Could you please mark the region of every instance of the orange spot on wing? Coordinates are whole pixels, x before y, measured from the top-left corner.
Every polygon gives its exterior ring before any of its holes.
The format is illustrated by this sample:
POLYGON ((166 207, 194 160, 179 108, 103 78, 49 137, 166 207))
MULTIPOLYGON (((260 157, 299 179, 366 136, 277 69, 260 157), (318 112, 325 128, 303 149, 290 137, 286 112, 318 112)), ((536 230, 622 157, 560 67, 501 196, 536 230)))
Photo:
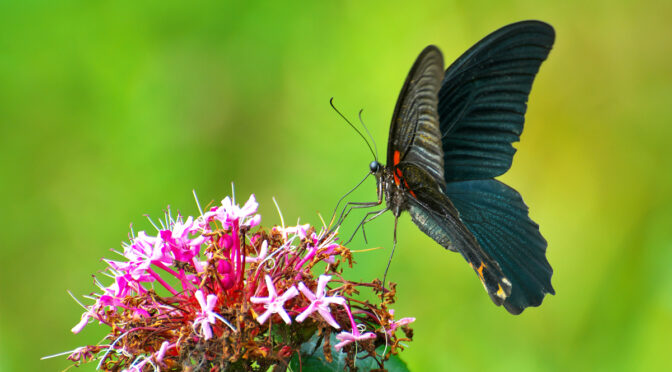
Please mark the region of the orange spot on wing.
POLYGON ((404 178, 404 184, 409 193, 415 198, 417 199, 417 197, 413 190, 411 190, 408 184, 404 178))
POLYGON ((402 174, 401 170, 397 168, 395 171, 394 176, 395 183, 397 186, 400 185, 400 178, 404 177, 402 175, 402 174))
POLYGON ((496 296, 500 298, 505 299, 507 297, 502 287, 498 283, 498 289, 496 293, 496 296))
POLYGON ((476 270, 481 280, 484 280, 483 270, 488 267, 482 262, 479 268, 476 270))
MULTIPOLYGON (((400 178, 402 178, 402 174, 400 169, 396 169, 393 175, 394 175, 394 179, 396 186, 400 185, 400 178)), ((397 167, 395 166, 400 163, 400 152, 396 149, 393 154, 393 166, 397 167)))
POLYGON ((483 272, 484 268, 486 268, 486 266, 482 261, 478 269, 470 262, 469 263, 470 267, 476 271, 483 286, 486 290, 487 292, 488 290, 488 289, 484 279, 483 272))

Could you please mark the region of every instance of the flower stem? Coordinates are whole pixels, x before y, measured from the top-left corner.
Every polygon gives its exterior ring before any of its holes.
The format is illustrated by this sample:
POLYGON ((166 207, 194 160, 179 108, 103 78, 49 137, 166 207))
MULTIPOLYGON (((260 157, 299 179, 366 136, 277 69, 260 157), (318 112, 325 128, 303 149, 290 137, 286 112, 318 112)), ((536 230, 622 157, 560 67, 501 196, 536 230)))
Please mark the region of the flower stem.
POLYGON ((153 277, 162 285, 173 295, 178 295, 179 292, 174 289, 164 280, 151 268, 147 268, 147 272, 153 277))

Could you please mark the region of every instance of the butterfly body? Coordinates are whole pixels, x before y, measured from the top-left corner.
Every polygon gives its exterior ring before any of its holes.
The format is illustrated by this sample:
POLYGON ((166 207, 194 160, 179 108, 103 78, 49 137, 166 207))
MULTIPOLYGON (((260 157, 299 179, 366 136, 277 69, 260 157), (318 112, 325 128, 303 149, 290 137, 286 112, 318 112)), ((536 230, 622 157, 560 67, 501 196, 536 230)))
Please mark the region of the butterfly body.
POLYGON ((426 234, 446 249, 460 253, 475 271, 494 303, 505 307, 511 314, 519 314, 526 307, 540 305, 546 292, 555 294, 550 282, 552 270, 545 256, 547 243, 541 235, 537 224, 529 218, 526 206, 517 192, 493 178, 509 170, 515 150, 510 143, 517 141, 522 132, 527 99, 536 72, 552 47, 554 36, 552 27, 539 21, 523 21, 506 26, 492 33, 472 47, 444 72, 442 53, 434 46, 426 47, 416 60, 403 86, 393 114, 389 137, 386 167, 374 160, 369 167, 377 179, 379 203, 385 197, 387 208, 395 215, 395 242, 396 238, 396 220, 403 211, 408 211, 414 223, 426 234))

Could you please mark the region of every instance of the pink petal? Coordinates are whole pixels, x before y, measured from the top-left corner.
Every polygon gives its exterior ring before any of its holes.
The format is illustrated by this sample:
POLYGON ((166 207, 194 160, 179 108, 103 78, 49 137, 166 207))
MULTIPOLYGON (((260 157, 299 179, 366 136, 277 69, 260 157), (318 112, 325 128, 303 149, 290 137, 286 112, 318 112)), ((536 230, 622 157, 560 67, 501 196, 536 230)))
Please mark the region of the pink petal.
POLYGON ((210 325, 211 324, 206 321, 203 321, 201 324, 201 328, 203 332, 204 336, 204 339, 207 340, 211 338, 212 336, 212 331, 210 325))
POLYGON ((158 352, 156 353, 155 358, 157 362, 162 362, 164 356, 170 345, 171 344, 167 341, 164 341, 161 346, 158 352))
POLYGON ((258 316, 256 320, 261 324, 265 323, 265 322, 272 313, 270 310, 266 310, 262 315, 258 316))
POLYGON ((334 328, 339 329, 340 329, 340 325, 334 319, 329 311, 318 308, 318 311, 322 317, 329 324, 334 328))
POLYGON ((284 309, 281 307, 280 307, 277 312, 281 317, 286 324, 291 324, 291 319, 284 309))
POLYGON ((255 195, 253 194, 252 194, 244 206, 240 209, 239 214, 240 217, 245 217, 250 215, 256 212, 258 208, 258 204, 256 201, 255 195))
POLYGON ((200 290, 199 290, 195 292, 195 296, 201 308, 201 309, 205 309, 207 305, 202 291, 200 290))
POLYGON ((303 282, 300 282, 298 285, 298 289, 312 302, 316 300, 316 296, 307 288, 303 282))
POLYGON ((302 322, 312 313, 316 310, 316 307, 314 302, 312 302, 306 309, 295 318, 297 322, 302 322))
POLYGON ((296 287, 292 286, 279 297, 278 300, 279 302, 283 303, 294 297, 298 295, 299 293, 296 287))
POLYGON ((320 275, 318 281, 316 297, 320 298, 324 296, 326 284, 331 280, 331 276, 325 275, 320 275))
POLYGON ((79 323, 71 329, 72 333, 77 334, 87 325, 90 318, 90 316, 87 311, 87 313, 83 314, 81 319, 79 323))
POLYGON ((277 293, 275 289, 271 278, 268 274, 265 276, 265 280, 269 295, 269 298, 273 299, 277 297, 277 293))

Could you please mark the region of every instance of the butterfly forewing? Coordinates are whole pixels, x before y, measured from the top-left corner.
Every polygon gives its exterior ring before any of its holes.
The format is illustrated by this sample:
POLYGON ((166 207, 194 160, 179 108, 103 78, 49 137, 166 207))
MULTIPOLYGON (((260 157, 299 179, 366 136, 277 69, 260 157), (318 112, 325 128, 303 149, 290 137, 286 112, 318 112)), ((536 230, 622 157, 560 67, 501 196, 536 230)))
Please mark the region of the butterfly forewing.
POLYGON ((535 76, 542 62, 547 58, 554 41, 554 31, 550 25, 537 21, 523 21, 506 26, 485 37, 466 52, 447 69, 439 96, 439 112, 443 146, 445 178, 447 182, 458 180, 487 179, 501 175, 510 168, 515 150, 511 144, 518 141, 523 129, 527 100, 535 76))
POLYGON ((440 137, 438 113, 437 114, 438 94, 443 76, 443 60, 441 52, 434 46, 428 46, 422 52, 411 69, 399 96, 392 120, 389 136, 387 162, 388 166, 398 164, 402 161, 410 162, 418 165, 429 173, 440 185, 444 184, 443 150, 440 137))

